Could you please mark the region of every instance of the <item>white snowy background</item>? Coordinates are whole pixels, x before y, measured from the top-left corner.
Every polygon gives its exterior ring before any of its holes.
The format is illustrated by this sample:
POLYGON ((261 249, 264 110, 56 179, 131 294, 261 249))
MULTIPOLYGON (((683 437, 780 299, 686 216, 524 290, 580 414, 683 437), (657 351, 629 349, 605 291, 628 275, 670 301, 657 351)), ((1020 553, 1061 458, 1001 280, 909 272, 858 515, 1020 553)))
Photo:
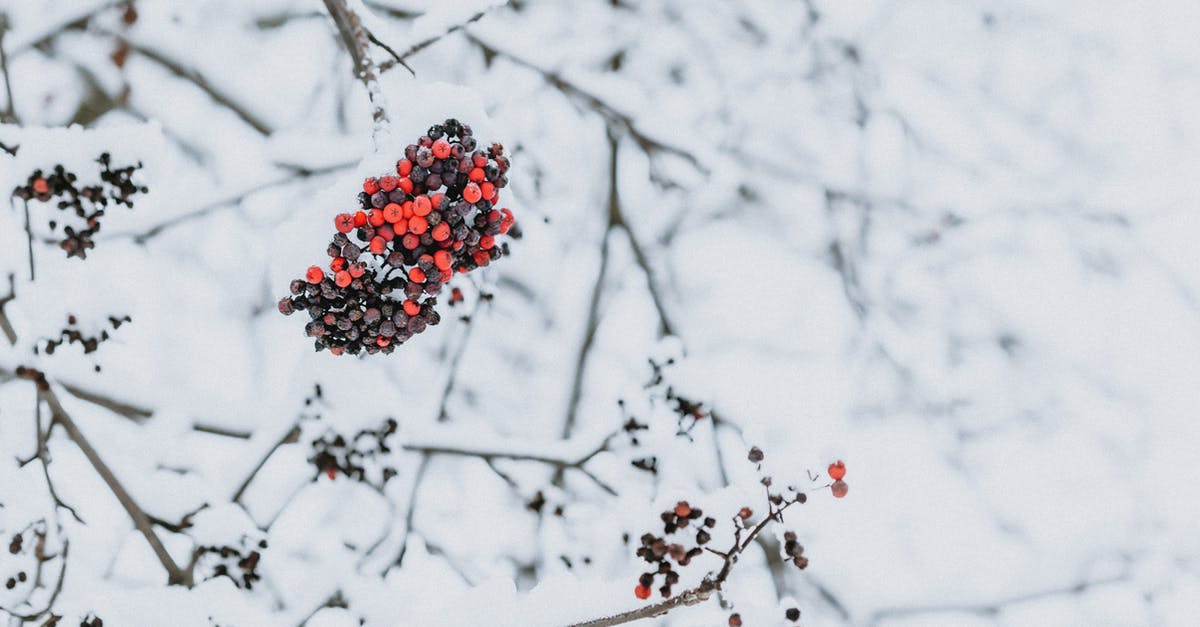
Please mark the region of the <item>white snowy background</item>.
MULTIPOLYGON (((637 607, 635 538, 655 528, 663 508, 685 498, 726 520, 740 505, 764 506, 746 450, 757 444, 788 482, 844 458, 851 493, 836 501, 823 489, 787 516, 812 563, 800 572, 757 546, 732 575, 724 600, 672 611, 660 625, 722 625, 734 609, 751 625, 785 624, 784 608, 800 607, 804 625, 1193 625, 1200 598, 1200 183, 1200 4, 1184 0, 1150 2, 540 0, 368 2, 362 19, 378 39, 408 58, 381 76, 393 128, 374 157, 368 100, 322 2, 311 0, 136 1, 137 22, 124 26, 120 1, 2 0, 13 122, 0 126, 0 185, 5 197, 38 166, 94 172, 98 153, 146 164, 138 175, 151 193, 109 213, 88 260, 68 259, 49 239, 53 208, 31 203, 36 279, 30 282, 23 203, 0 208, 0 299, 17 341, 0 337, 0 538, 44 518, 53 548, 69 539, 66 575, 52 611, 72 626, 93 613, 110 625, 563 625, 637 607), (300 316, 281 317, 274 304, 309 264, 323 263, 334 214, 353 206, 362 177, 381 173, 426 127, 454 115, 513 153, 512 185, 504 193, 524 232, 509 256, 461 285, 468 298, 392 356, 338 359, 313 351, 300 316), (44 370, 65 410, 155 525, 174 561, 187 565, 194 546, 269 541, 253 591, 197 570, 195 586, 166 586, 167 572, 79 447, 60 427, 48 440, 49 479, 85 524, 53 504, 40 463, 18 464, 37 450, 34 385, 11 375, 19 364, 44 370), (399 473, 380 488, 314 476, 309 442, 327 432, 350 434, 392 416, 400 425, 388 463, 399 473), (651 397, 647 358, 681 357, 664 376, 714 413, 680 439, 673 416, 651 397), (58 334, 70 313, 96 331, 109 314, 133 317, 90 355, 73 345, 35 356, 33 347, 58 334), (629 416, 654 424, 644 440, 659 456, 657 476, 630 467, 627 437, 575 467, 629 416), (539 515, 525 507, 540 489, 549 503, 539 515), (124 41, 129 52, 122 68, 109 57, 124 41)), ((0 608, 40 610, 52 590, 0 589, 0 608)), ((0 583, 27 558, 1 554, 0 583)))

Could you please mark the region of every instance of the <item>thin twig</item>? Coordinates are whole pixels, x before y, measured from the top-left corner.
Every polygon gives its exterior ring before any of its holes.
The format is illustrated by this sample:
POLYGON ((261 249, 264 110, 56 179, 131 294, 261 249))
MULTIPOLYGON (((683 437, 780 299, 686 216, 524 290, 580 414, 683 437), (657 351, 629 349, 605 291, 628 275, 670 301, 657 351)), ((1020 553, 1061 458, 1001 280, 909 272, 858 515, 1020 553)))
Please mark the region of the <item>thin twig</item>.
POLYGON ((19 123, 14 107, 14 101, 8 64, 7 57, 4 47, 4 36, 8 29, 8 19, 7 14, 0 13, 0 73, 3 73, 6 96, 6 106, 4 110, 0 112, 0 122, 19 123))
POLYGON ((273 444, 259 460, 253 469, 241 483, 232 495, 231 500, 235 503, 241 504, 241 499, 245 492, 268 461, 278 449, 284 445, 298 441, 301 432, 301 428, 297 420, 285 434, 273 444))
POLYGON ((15 290, 14 275, 10 272, 8 275, 9 290, 9 294, 0 298, 0 328, 4 333, 10 344, 16 345, 17 337, 15 331, 5 313, 4 308, 7 304, 15 299, 15 290))

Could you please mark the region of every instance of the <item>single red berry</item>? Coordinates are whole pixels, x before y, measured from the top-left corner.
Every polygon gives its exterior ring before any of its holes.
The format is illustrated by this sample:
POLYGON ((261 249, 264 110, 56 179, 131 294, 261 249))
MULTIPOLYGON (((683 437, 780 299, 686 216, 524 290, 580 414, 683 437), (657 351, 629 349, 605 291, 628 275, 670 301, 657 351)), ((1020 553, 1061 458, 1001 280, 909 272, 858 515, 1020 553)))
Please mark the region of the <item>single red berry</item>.
POLYGON ((493 223, 497 223, 501 221, 502 215, 500 211, 493 209, 487 214, 488 222, 493 223))
POLYGON ((342 233, 347 233, 354 229, 354 217, 347 213, 337 214, 334 220, 336 230, 342 233))
POLYGON ((648 599, 652 591, 650 587, 639 584, 635 589, 635 596, 639 599, 643 600, 648 599))
POLYGON ((415 216, 426 216, 432 211, 432 205, 430 199, 426 196, 422 195, 417 197, 414 199, 413 212, 415 216))
POLYGON ((388 242, 392 241, 395 235, 395 232, 391 224, 385 224, 376 229, 376 234, 388 242))
POLYGON ((402 177, 408 177, 412 170, 413 166, 412 162, 407 159, 402 159, 397 162, 397 173, 402 177))
POLYGON ((380 190, 380 185, 378 181, 374 178, 366 178, 363 184, 363 190, 368 194, 372 195, 380 190))
POLYGON ((333 347, 329 349, 332 355, 338 356, 342 355, 344 352, 344 348, 340 347, 333 347))
POLYGON ((394 176, 389 175, 381 178, 379 182, 379 185, 382 191, 387 192, 393 191, 398 186, 398 179, 394 176))
MULTIPOLYGON (((330 480, 334 480, 336 477, 336 469, 334 468, 330 468, 325 471, 327 475, 330 480)), ((341 353, 336 353, 339 354, 341 353)))
POLYGON ((427 277, 425 273, 420 267, 414 267, 409 270, 408 275, 410 280, 416 283, 424 283, 427 277))
POLYGON ((444 139, 438 139, 433 144, 431 148, 434 156, 438 159, 445 159, 449 157, 451 152, 451 144, 444 139))
POLYGON ((47 179, 40 178, 35 179, 32 185, 34 193, 41 195, 49 193, 50 189, 47 179))
POLYGON ((409 316, 417 316, 420 312, 420 307, 418 303, 410 299, 411 300, 405 300, 402 305, 404 312, 409 316))
POLYGON ((316 266, 311 266, 306 273, 306 279, 309 284, 319 284, 324 277, 324 273, 322 269, 316 266))
POLYGON ((746 507, 742 507, 738 512, 738 516, 743 520, 748 520, 752 516, 752 512, 750 508, 746 507))
POLYGON ((452 270, 446 269, 441 271, 440 275, 440 279, 442 283, 448 283, 453 275, 452 270))
POLYGON ((353 278, 358 278, 362 276, 365 272, 365 265, 361 262, 357 262, 349 265, 348 271, 353 278))
POLYGON ((484 181, 480 185, 481 193, 484 198, 490 199, 494 197, 496 193, 495 187, 492 183, 484 181))
POLYGON ((479 244, 480 248, 484 250, 490 250, 494 245, 494 238, 491 236, 481 236, 479 244))
POLYGON ((848 484, 841 480, 836 480, 831 486, 831 491, 834 497, 838 498, 842 498, 846 496, 848 492, 848 484))
POLYGON ((410 178, 406 176, 399 179, 398 183, 398 187, 406 193, 412 193, 414 185, 410 178))
POLYGON ((335 276, 335 284, 339 287, 346 288, 352 281, 352 275, 347 271, 343 270, 336 273, 335 276))
POLYGON ((355 228, 364 226, 367 222, 367 217, 366 213, 360 210, 355 213, 353 217, 353 224, 355 228))
POLYGON ((370 251, 375 254, 382 254, 384 251, 386 246, 386 242, 381 236, 375 236, 370 240, 369 245, 370 251))
POLYGON ((485 251, 480 251, 474 252, 473 258, 478 266, 482 267, 487 266, 490 262, 490 255, 485 251))
POLYGON ((845 464, 842 460, 838 460, 837 462, 830 464, 827 470, 830 477, 835 480, 840 480, 845 476, 846 472, 845 464))
POLYGON ((446 222, 442 222, 436 225, 432 231, 432 237, 437 241, 441 242, 446 240, 449 238, 451 230, 449 226, 446 222))
POLYGON ((468 174, 468 179, 472 182, 476 183, 480 183, 484 181, 486 177, 483 169, 476 167, 471 170, 468 174))
POLYGON ((674 512, 678 517, 685 518, 689 516, 692 510, 689 504, 685 501, 679 501, 674 508, 674 512))
POLYGON ((470 183, 462 190, 463 198, 469 203, 476 203, 482 198, 482 194, 479 188, 479 186, 474 183, 470 183))
POLYGON ((335 272, 339 272, 345 269, 347 263, 345 257, 336 257, 330 262, 330 267, 331 271, 335 272))
POLYGON ((428 221, 423 217, 415 216, 408 221, 408 230, 413 234, 419 235, 425 233, 428 228, 428 221))
POLYGON ((431 196, 431 204, 434 209, 440 209, 444 200, 444 194, 436 193, 431 196))
MULTIPOLYGON (((452 260, 451 254, 445 250, 440 250, 434 253, 433 258, 435 266, 441 270, 448 270, 451 268, 452 260)), ((441 228, 445 223, 437 225, 441 228)), ((435 239, 436 237, 437 227, 435 227, 435 239)))
POLYGON ((402 239, 402 244, 405 249, 414 250, 420 245, 420 239, 418 235, 413 233, 407 233, 402 239))
POLYGON ((450 300, 451 303, 460 302, 464 300, 463 294, 460 288, 456 287, 452 289, 450 300))
POLYGON ((397 203, 388 203, 383 209, 383 214, 386 221, 390 223, 395 223, 403 218, 403 210, 401 205, 397 203))
POLYGON ((368 215, 368 223, 374 227, 378 227, 385 223, 386 221, 382 210, 377 209, 372 209, 368 215))
POLYGON ((477 153, 473 155, 473 164, 477 167, 482 168, 487 165, 488 159, 486 155, 481 152, 477 152, 477 153))
POLYGON ((377 337, 376 344, 381 347, 384 347, 390 345, 390 339, 385 336, 381 335, 377 337))

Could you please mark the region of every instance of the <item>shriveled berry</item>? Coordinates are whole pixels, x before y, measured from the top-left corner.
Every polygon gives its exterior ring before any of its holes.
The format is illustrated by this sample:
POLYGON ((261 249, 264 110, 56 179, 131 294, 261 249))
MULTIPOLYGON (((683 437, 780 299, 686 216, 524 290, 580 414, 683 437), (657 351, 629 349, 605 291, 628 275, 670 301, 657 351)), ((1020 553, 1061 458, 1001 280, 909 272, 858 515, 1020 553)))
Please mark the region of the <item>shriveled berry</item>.
POLYGON ((831 492, 835 498, 842 498, 846 496, 848 492, 848 484, 841 480, 836 480, 831 486, 831 492))

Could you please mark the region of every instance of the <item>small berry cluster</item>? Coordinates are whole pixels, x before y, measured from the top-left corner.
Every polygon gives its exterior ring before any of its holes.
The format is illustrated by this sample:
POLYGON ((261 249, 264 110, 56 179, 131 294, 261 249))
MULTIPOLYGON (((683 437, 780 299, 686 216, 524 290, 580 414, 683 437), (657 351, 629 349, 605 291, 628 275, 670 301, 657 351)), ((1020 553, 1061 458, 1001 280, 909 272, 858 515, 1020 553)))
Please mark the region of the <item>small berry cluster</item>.
POLYGON ((80 627, 103 627, 104 623, 100 617, 93 615, 81 621, 80 627))
MULTIPOLYGON (((392 449, 387 440, 398 431, 398 421, 389 417, 379 428, 361 430, 349 439, 339 434, 328 433, 311 443, 314 451, 309 460, 316 467, 317 475, 325 474, 333 480, 339 472, 358 481, 367 481, 367 464, 377 458, 389 453, 392 449)), ((389 466, 383 468, 381 479, 384 484, 398 473, 396 469, 389 466)))
POLYGON ((16 377, 34 382, 38 390, 44 392, 50 389, 48 381, 44 373, 35 368, 23 366, 17 366, 14 370, 16 377))
POLYGON ((827 470, 828 474, 834 481, 830 486, 832 495, 837 498, 842 498, 846 496, 848 492, 848 484, 842 480, 846 473, 846 468, 843 460, 839 460, 834 463, 830 464, 827 470))
POLYGON ((218 557, 218 562, 213 567, 212 575, 208 578, 228 577, 237 587, 249 590, 253 588, 253 584, 261 579, 261 574, 257 571, 262 556, 260 551, 266 549, 268 545, 266 540, 259 540, 256 547, 210 546, 201 546, 196 548, 197 556, 211 555, 218 557))
POLYGON ((682 567, 688 566, 693 558, 703 553, 702 546, 708 543, 711 539, 710 529, 714 527, 717 521, 710 517, 699 520, 704 515, 700 508, 692 508, 687 501, 679 501, 673 509, 664 512, 660 515, 663 522, 663 537, 649 533, 643 534, 640 539, 641 545, 636 554, 649 564, 657 566, 656 570, 643 573, 635 590, 635 595, 640 599, 647 599, 650 595, 657 575, 664 575, 664 584, 657 589, 664 598, 670 597, 672 586, 680 580, 680 573, 674 569, 675 565, 682 567), (680 543, 668 543, 666 537, 688 527, 694 521, 696 526, 695 545, 691 549, 680 543))
MULTIPOLYGON (((45 203, 58 197, 57 206, 60 211, 72 211, 75 216, 84 220, 84 225, 80 228, 70 225, 63 226, 64 237, 59 244, 69 257, 86 258, 87 251, 95 248, 94 237, 101 227, 100 221, 110 203, 133 208, 132 198, 139 193, 146 193, 149 188, 133 183, 134 172, 143 166, 140 162, 135 165, 113 168, 109 153, 104 153, 96 160, 101 164, 100 183, 91 185, 77 185, 77 175, 68 171, 61 165, 56 165, 49 173, 37 169, 28 177, 26 185, 17 187, 12 195, 27 201, 33 199, 45 203)), ((52 231, 58 228, 57 220, 49 220, 49 227, 52 231)))
MULTIPOLYGON (((12 535, 9 545, 8 550, 11 555, 17 555, 21 553, 24 545, 24 532, 12 535)), ((20 583, 27 581, 28 574, 23 570, 18 570, 16 573, 6 579, 4 585, 6 589, 11 590, 15 588, 20 583)))
MULTIPOLYGON (((495 240, 515 227, 513 212, 498 207, 499 190, 507 186, 510 163, 500 143, 479 149, 469 126, 450 118, 407 147, 395 173, 364 180, 358 211, 336 215, 333 222, 337 231, 327 252, 331 259, 328 273, 318 265, 309 268, 303 280, 292 282, 292 296, 280 300, 279 312, 289 315, 298 309, 307 310, 312 320, 305 332, 316 339, 316 350, 330 349, 333 354, 390 353, 400 344, 438 322, 435 297, 456 272, 463 273, 488 265, 508 252, 507 244, 495 240), (389 296, 396 291, 405 295, 403 302, 389 296)), ((462 300, 461 290, 452 291, 451 304, 462 300)))
MULTIPOLYGON (((42 350, 48 355, 53 355, 58 347, 64 344, 80 343, 86 355, 98 350, 99 344, 110 339, 109 330, 102 330, 98 336, 86 336, 77 327, 77 318, 73 315, 68 315, 68 326, 63 329, 58 339, 47 339, 42 350)), ((123 323, 131 322, 131 318, 127 314, 119 317, 109 315, 107 319, 113 330, 119 329, 123 323)))

